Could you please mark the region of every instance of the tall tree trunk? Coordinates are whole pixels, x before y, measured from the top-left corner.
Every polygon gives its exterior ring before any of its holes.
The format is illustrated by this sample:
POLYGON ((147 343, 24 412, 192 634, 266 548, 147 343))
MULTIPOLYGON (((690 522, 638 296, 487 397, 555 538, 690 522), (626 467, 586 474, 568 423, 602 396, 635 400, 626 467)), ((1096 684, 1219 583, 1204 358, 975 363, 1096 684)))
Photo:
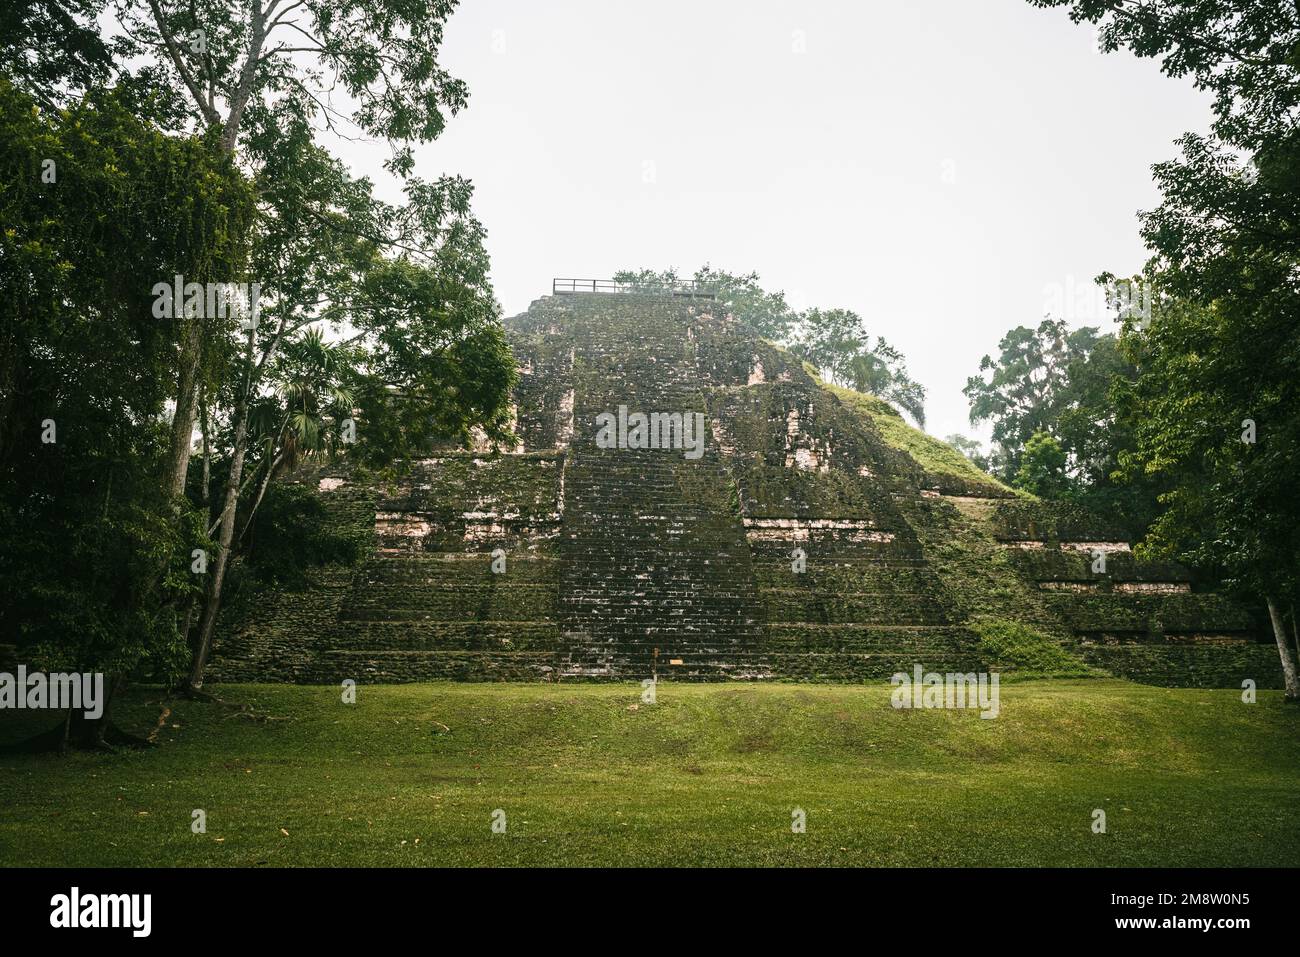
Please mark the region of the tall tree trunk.
POLYGON ((1300 620, 1297 619, 1295 606, 1293 602, 1291 609, 1292 637, 1295 646, 1295 650, 1300 661, 1300 620))
POLYGON ((200 422, 203 450, 203 466, 201 496, 202 505, 205 509, 206 521, 210 521, 210 480, 211 470, 210 435, 206 388, 201 388, 200 395, 200 422))
POLYGON ((81 712, 71 712, 67 730, 67 744, 72 747, 89 750, 101 750, 114 747, 148 748, 149 743, 146 739, 125 732, 111 720, 111 707, 125 689, 128 682, 124 673, 106 675, 105 690, 105 700, 102 714, 97 719, 89 719, 81 712))
MULTIPOLYGON (((210 436, 206 389, 201 386, 199 396, 199 415, 203 449, 203 467, 201 497, 204 508, 205 524, 211 520, 210 509, 210 436)), ((186 603, 181 633, 193 653, 194 645, 190 641, 190 636, 196 603, 196 598, 192 593, 186 603)))
POLYGON ((1272 597, 1268 596, 1266 600, 1284 675, 1285 699, 1290 702, 1300 703, 1300 675, 1298 671, 1296 657, 1291 648, 1281 611, 1272 597))
POLYGON ((185 316, 180 347, 178 380, 170 440, 170 457, 167 484, 168 497, 173 500, 184 494, 191 449, 195 415, 197 376, 201 354, 202 327, 200 319, 185 316))
POLYGON ((261 483, 258 492, 248 513, 245 524, 235 544, 240 544, 247 535, 250 527, 270 485, 274 478, 277 470, 284 460, 284 453, 282 452, 273 458, 269 465, 261 483))
POLYGON ((227 479, 224 506, 221 519, 216 561, 202 618, 189 683, 189 690, 194 693, 202 688, 207 661, 210 654, 213 634, 221 603, 221 595, 234 532, 238 499, 246 450, 249 404, 246 399, 240 402, 230 473, 227 479))

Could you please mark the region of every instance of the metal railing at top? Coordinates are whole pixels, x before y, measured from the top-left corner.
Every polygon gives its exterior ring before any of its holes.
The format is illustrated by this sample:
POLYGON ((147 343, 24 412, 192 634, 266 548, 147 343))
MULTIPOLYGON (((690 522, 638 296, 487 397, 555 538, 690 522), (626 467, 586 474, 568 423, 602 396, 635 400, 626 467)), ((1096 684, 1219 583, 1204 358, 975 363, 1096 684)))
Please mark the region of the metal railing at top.
POLYGON ((624 282, 613 280, 556 278, 552 280, 554 295, 585 293, 656 295, 695 298, 715 299, 717 294, 715 286, 690 280, 667 283, 635 282, 624 282))

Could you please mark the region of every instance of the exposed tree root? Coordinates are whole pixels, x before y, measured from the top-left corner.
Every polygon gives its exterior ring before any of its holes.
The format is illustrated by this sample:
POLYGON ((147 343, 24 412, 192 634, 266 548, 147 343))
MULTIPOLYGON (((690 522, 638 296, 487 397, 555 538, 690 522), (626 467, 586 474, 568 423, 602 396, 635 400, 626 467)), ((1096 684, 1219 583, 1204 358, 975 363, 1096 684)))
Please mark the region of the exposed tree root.
POLYGON ((174 690, 175 694, 187 699, 213 704, 230 712, 222 718, 238 717, 263 723, 291 720, 285 716, 275 716, 257 711, 246 703, 229 702, 208 691, 187 685, 174 690))
POLYGON ((153 730, 148 736, 147 740, 151 743, 155 742, 162 728, 165 726, 167 718, 171 715, 171 708, 163 704, 163 709, 153 730))

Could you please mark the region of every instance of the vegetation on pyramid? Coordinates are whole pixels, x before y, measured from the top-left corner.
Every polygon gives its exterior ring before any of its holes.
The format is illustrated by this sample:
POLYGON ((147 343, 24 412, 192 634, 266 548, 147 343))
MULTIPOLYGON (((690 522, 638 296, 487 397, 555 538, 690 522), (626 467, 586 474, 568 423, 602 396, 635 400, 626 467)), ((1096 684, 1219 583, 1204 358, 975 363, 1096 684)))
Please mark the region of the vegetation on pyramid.
POLYGON ((850 409, 869 418, 887 444, 907 453, 926 472, 925 483, 930 488, 967 492, 988 497, 1012 496, 1017 492, 983 470, 952 446, 907 423, 893 406, 876 396, 822 381, 822 386, 831 392, 850 409))

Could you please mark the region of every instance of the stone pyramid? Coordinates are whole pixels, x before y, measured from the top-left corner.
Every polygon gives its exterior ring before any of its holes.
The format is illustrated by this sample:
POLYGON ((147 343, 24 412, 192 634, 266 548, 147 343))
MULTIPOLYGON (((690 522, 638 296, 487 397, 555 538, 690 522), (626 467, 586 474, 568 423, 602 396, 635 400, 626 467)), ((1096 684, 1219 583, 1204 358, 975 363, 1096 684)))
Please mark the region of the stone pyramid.
POLYGON ((1077 508, 1018 495, 903 420, 881 400, 822 383, 788 352, 756 336, 709 299, 667 295, 591 294, 545 296, 505 324, 522 373, 514 398, 516 448, 443 451, 411 464, 398 481, 378 482, 337 466, 302 474, 337 521, 373 533, 374 551, 360 566, 312 570, 310 588, 278 593, 225 616, 210 674, 213 680, 562 680, 885 679, 918 663, 932 671, 1015 670, 1018 661, 980 638, 988 622, 1020 622, 1086 668, 1158 684, 1235 687, 1248 677, 1262 687, 1281 686, 1276 652, 1247 612, 1220 595, 1198 591, 1185 568, 1136 562, 1125 530, 1077 508), (703 449, 602 447, 597 421, 623 411, 703 417, 703 449))

